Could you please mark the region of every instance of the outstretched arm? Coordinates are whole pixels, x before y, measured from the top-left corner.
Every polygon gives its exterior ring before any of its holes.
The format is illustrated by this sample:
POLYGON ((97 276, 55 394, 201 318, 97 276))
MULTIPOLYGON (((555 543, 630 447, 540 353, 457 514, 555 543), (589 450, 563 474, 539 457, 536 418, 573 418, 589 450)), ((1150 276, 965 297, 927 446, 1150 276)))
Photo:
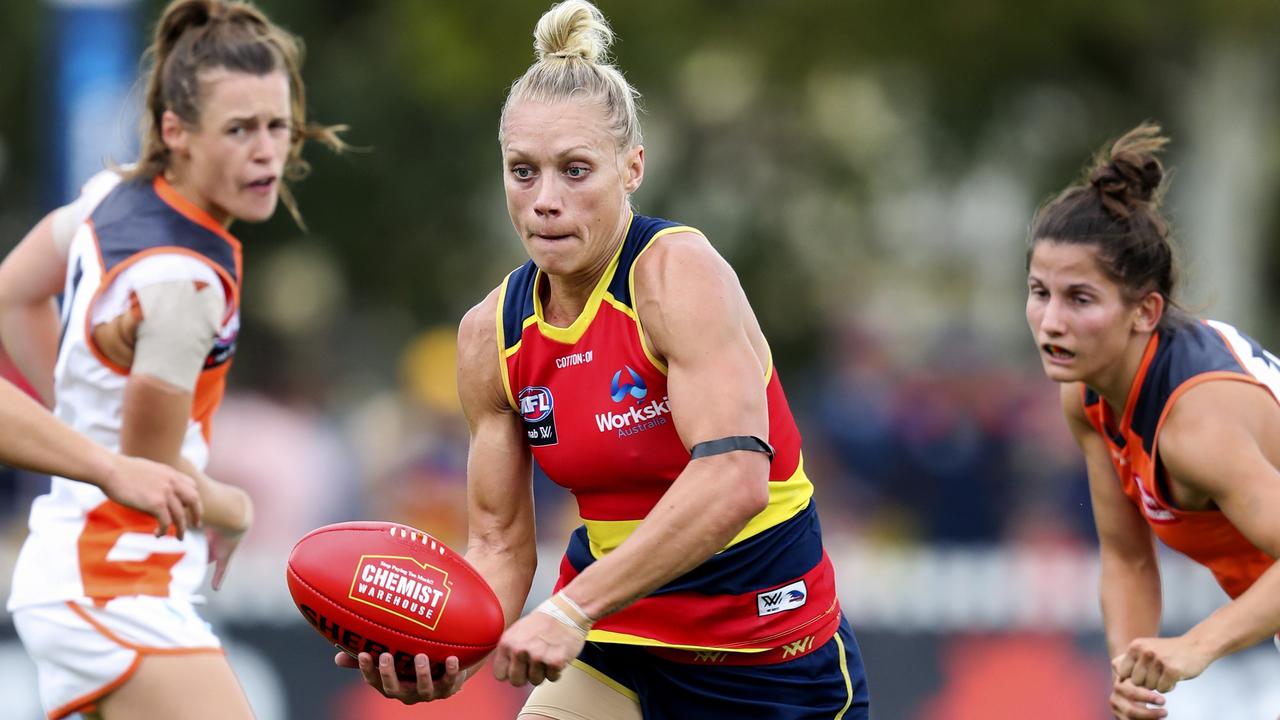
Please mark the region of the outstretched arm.
POLYGON ((60 422, 44 408, 8 382, 0 381, 0 462, 44 473, 83 481, 98 486, 113 500, 156 517, 159 522, 158 535, 164 534, 171 524, 180 539, 188 528, 200 524, 202 508, 195 482, 187 475, 150 461, 116 455, 60 422))
MULTIPOLYGON (((470 432, 467 474, 468 492, 468 548, 465 556, 492 587, 503 608, 507 625, 518 619, 531 585, 537 561, 532 490, 532 459, 524 438, 521 422, 508 403, 500 373, 496 329, 497 291, 466 314, 460 325, 458 343, 458 378, 459 394, 470 432)), ((415 657, 416 679, 409 682, 398 677, 389 653, 376 658, 362 652, 355 661, 339 652, 334 661, 341 667, 359 667, 367 683, 382 694, 408 704, 444 699, 456 693, 471 671, 461 672, 456 657, 446 657, 443 677, 432 679, 429 659, 425 654, 415 657)))

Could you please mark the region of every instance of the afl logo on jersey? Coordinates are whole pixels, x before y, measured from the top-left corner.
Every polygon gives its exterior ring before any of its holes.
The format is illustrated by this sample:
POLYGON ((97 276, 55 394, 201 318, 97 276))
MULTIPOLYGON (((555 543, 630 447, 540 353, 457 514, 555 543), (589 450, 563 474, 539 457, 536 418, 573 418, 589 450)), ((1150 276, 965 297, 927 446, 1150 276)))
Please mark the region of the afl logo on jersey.
POLYGON ((525 427, 527 440, 531 446, 557 445, 554 417, 554 397, 547 387, 533 386, 522 389, 517 397, 518 408, 525 427))

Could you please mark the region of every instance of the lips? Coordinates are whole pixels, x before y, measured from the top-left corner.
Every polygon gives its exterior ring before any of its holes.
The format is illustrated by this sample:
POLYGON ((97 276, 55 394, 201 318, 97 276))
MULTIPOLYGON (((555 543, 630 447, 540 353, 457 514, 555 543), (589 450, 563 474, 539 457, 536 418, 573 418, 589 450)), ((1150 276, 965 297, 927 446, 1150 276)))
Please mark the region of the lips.
POLYGON ((278 176, 270 175, 249 182, 245 185, 250 189, 262 191, 263 190, 267 190, 274 186, 278 176))
POLYGON ((1075 353, 1059 345, 1050 343, 1046 343, 1041 346, 1043 352, 1048 355, 1053 359, 1063 361, 1071 360, 1075 357, 1075 353))

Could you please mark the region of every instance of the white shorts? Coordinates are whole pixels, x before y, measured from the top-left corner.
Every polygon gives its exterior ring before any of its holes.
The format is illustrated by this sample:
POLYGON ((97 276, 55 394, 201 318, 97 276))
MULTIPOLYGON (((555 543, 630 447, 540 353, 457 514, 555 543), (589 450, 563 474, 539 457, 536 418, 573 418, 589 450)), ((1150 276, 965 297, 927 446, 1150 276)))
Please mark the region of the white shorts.
POLYGON ((122 685, 135 671, 145 656, 205 652, 223 653, 221 643, 189 601, 145 596, 131 596, 111 600, 102 608, 86 602, 69 601, 21 608, 13 612, 13 622, 19 638, 36 665, 41 703, 50 720, 65 717, 76 712, 91 710, 101 698, 122 685))

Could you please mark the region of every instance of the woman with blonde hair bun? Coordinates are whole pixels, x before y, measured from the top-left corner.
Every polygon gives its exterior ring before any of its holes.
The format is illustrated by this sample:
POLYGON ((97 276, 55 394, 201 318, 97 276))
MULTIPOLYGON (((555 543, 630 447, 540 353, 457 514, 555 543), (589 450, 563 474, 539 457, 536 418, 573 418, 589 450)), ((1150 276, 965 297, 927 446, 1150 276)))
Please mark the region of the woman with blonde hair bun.
MULTIPOLYGON (((510 624, 491 659, 497 679, 536 686, 519 717, 609 720, 648 718, 867 718, 869 700, 857 643, 836 599, 834 571, 823 548, 812 483, 804 469, 800 438, 764 335, 734 272, 700 230, 633 211, 630 198, 644 179, 645 157, 633 88, 605 58, 613 35, 599 9, 584 0, 569 0, 553 6, 536 25, 537 60, 510 89, 498 129, 507 204, 513 226, 530 259, 463 317, 459 331, 459 389, 471 436, 468 469, 469 543, 466 557, 494 587, 510 624), (521 618, 536 564, 531 467, 534 459, 551 479, 574 494, 583 524, 570 536, 554 593, 521 618)), ((338 657, 338 665, 358 666, 370 686, 405 703, 449 697, 466 679, 455 658, 416 657, 416 667, 397 668, 390 654, 338 657)))

